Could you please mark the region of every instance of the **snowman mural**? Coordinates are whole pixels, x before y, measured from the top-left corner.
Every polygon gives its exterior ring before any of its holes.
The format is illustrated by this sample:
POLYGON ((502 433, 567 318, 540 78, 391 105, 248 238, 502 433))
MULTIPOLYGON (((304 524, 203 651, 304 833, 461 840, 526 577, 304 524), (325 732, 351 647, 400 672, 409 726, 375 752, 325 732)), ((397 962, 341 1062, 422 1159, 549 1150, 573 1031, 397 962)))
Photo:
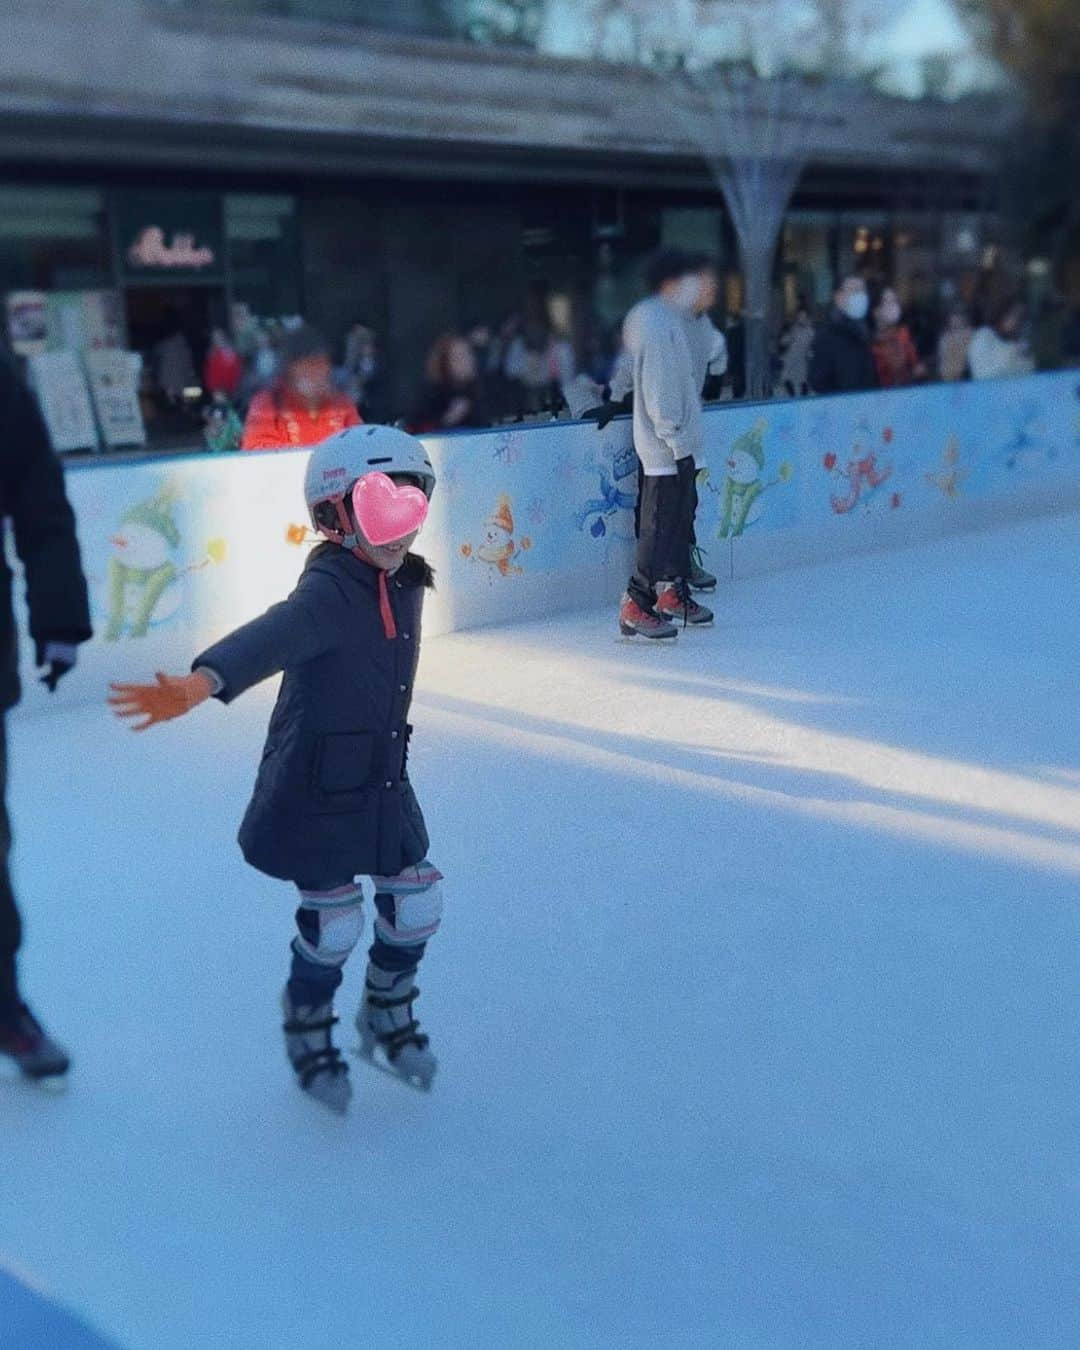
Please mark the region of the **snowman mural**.
POLYGON ((765 465, 764 438, 767 425, 765 419, 759 419, 734 441, 726 461, 727 472, 722 490, 721 515, 717 537, 731 539, 739 537, 761 517, 763 495, 772 488, 789 480, 791 476, 791 466, 786 462, 780 465, 775 478, 768 482, 762 481, 765 465))
POLYGON ((621 512, 633 512, 637 499, 637 457, 632 447, 628 446, 616 450, 613 456, 610 475, 606 466, 598 467, 599 480, 597 496, 587 501, 574 517, 578 531, 588 530, 593 539, 603 539, 611 532, 618 537, 633 538, 632 527, 620 532, 617 528, 621 512))
MULTIPOLYGON (((889 461, 879 462, 878 452, 872 448, 872 436, 868 423, 863 419, 857 425, 852 449, 842 465, 837 454, 831 451, 822 456, 822 467, 836 486, 829 496, 830 508, 835 515, 844 516, 854 512, 857 507, 868 514, 879 501, 889 510, 894 510, 902 504, 899 492, 880 493, 879 489, 891 479, 894 465, 889 461)), ((893 440, 893 429, 886 426, 881 435, 883 445, 889 447, 893 440)))
POLYGON ((482 562, 504 577, 514 574, 521 574, 523 570, 517 563, 517 559, 531 548, 531 539, 523 536, 516 545, 514 540, 515 529, 510 499, 506 494, 501 494, 497 500, 495 509, 485 523, 481 542, 475 549, 468 543, 461 545, 460 552, 463 557, 482 562))
POLYGON ((183 602, 183 578, 189 573, 224 561, 225 543, 220 539, 209 540, 201 561, 185 567, 179 566, 182 538, 177 519, 177 491, 167 482, 155 495, 126 509, 120 517, 118 530, 109 539, 112 552, 108 560, 107 603, 108 616, 104 639, 113 643, 125 635, 138 639, 175 616, 183 602))
POLYGON ((162 601, 178 574, 177 557, 181 539, 175 516, 175 497, 167 486, 154 497, 128 508, 120 517, 119 528, 110 540, 113 551, 108 563, 108 625, 104 636, 106 641, 117 641, 125 631, 133 638, 146 636, 156 611, 159 621, 173 614, 179 603, 178 587, 173 589, 172 604, 162 601))

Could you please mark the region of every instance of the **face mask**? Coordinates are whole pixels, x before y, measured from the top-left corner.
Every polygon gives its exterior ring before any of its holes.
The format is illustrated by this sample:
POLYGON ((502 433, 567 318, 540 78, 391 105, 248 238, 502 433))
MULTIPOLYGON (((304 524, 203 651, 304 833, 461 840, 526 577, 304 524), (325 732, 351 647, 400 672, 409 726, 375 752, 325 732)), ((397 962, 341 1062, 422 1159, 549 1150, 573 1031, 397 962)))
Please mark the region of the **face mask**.
POLYGON ((869 306, 869 298, 865 291, 847 294, 842 303, 843 312, 855 321, 860 321, 866 318, 869 306))
POLYGON ((902 312, 899 303, 895 301, 887 301, 881 307, 880 312, 882 320, 886 325, 894 325, 899 323, 902 312))
POLYGON ((293 381, 294 390, 300 398, 306 401, 318 401, 326 392, 325 386, 322 382, 306 378, 300 378, 293 381))
POLYGON ((672 302, 679 309, 685 311, 691 311, 699 301, 701 293, 701 285, 699 277, 693 273, 680 278, 677 286, 672 293, 672 302))

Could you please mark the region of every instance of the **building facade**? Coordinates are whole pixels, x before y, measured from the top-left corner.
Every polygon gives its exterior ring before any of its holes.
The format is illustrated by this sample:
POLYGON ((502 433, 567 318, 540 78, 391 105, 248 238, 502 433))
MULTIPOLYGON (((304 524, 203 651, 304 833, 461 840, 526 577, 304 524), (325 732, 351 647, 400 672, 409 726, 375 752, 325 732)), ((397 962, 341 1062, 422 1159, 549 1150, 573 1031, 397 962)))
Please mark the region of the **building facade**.
MULTIPOLYGON (((304 314, 336 343, 358 321, 378 333, 388 361, 390 414, 404 410, 413 395, 429 343, 445 329, 501 317, 556 295, 583 360, 638 294, 642 260, 661 243, 681 243, 716 253, 727 273, 727 304, 739 307, 737 262, 721 199, 702 160, 669 113, 664 78, 649 70, 545 55, 530 44, 526 5, 483 6, 416 0, 55 0, 48 6, 9 0, 0 19, 0 279, 5 295, 46 294, 60 311, 74 293, 111 296, 98 310, 132 349, 145 352, 178 316, 198 356, 212 325, 225 323, 238 300, 258 315, 304 314)), ((896 276, 914 297, 932 275, 953 275, 960 290, 997 246, 995 160, 1008 124, 1000 99, 904 102, 850 89, 839 91, 819 130, 789 215, 777 264, 777 296, 789 309, 800 296, 823 303, 838 274, 857 266, 896 276)))

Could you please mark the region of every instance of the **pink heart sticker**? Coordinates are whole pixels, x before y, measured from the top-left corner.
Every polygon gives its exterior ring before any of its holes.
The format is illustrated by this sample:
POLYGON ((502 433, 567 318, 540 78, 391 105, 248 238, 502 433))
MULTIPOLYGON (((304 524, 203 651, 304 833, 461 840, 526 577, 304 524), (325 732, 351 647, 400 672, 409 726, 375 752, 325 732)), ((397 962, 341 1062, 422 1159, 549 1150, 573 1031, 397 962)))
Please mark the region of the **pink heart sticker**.
POLYGON ((352 489, 352 503, 355 518, 366 540, 372 545, 379 546, 396 541, 420 528, 427 516, 429 503, 424 491, 412 486, 398 486, 386 475, 380 472, 370 472, 360 477, 352 489))

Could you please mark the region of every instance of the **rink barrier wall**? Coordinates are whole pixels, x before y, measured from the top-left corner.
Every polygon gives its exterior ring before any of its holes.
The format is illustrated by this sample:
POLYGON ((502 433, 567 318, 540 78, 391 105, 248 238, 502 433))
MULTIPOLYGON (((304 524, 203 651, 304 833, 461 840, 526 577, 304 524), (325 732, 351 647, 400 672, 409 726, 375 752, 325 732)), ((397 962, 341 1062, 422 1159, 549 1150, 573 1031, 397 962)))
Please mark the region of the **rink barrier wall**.
MULTIPOLYGON (((1080 508, 1080 371, 974 384, 968 382, 836 397, 716 406, 705 413, 705 449, 699 473, 698 534, 707 565, 727 585, 739 577, 996 525, 1019 517, 1080 508)), ((309 546, 302 490, 307 451, 262 454, 200 455, 71 466, 67 478, 89 582, 95 638, 82 649, 79 667, 51 700, 33 678, 28 642, 23 641, 24 709, 37 712, 100 699, 109 679, 147 679, 155 670, 184 671, 200 647, 265 609, 292 589, 309 546)), ((599 431, 594 423, 564 422, 425 438, 440 480, 420 543, 438 576, 424 613, 427 635, 615 604, 632 565, 636 469, 628 418, 599 431)))

